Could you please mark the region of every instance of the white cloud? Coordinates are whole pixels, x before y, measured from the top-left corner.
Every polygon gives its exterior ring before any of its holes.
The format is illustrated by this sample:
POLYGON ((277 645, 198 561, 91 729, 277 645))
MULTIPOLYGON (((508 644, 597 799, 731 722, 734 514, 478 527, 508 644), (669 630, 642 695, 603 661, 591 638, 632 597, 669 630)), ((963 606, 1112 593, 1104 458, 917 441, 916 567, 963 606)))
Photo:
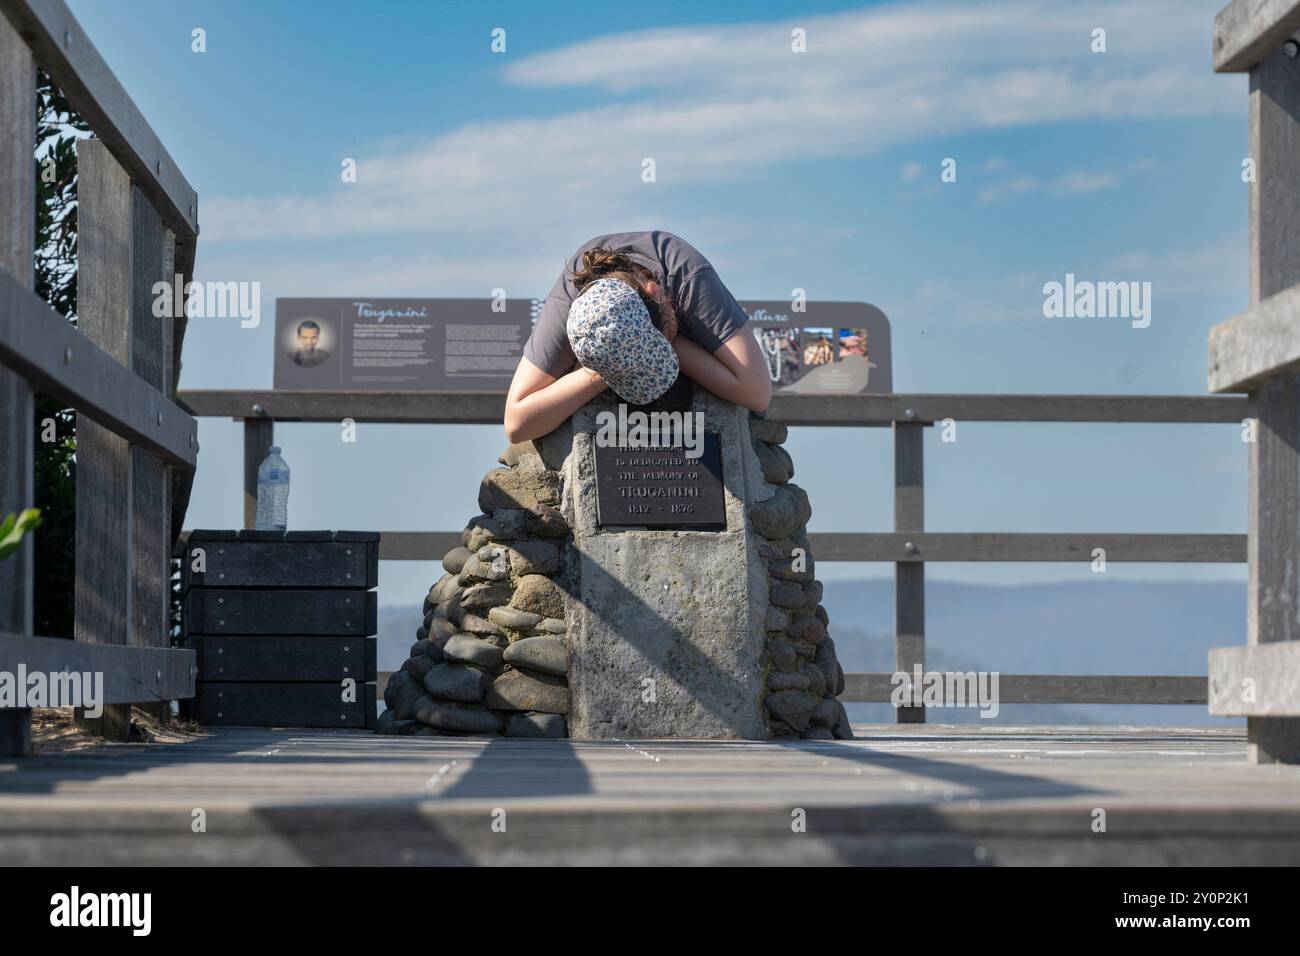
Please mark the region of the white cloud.
POLYGON ((1000 1, 984 4, 920 3, 758 24, 656 29, 593 39, 518 60, 504 69, 503 79, 516 86, 577 88, 591 105, 555 115, 474 123, 385 152, 359 157, 359 182, 321 193, 209 199, 201 211, 205 243, 246 239, 309 239, 421 232, 459 242, 469 234, 553 239, 558 222, 573 225, 653 221, 666 188, 752 176, 785 161, 874 154, 901 143, 1046 122, 1208 115, 1241 111, 1241 89, 1210 71, 1203 55, 1214 5, 1183 0, 1075 4, 1000 1), (1098 55, 1087 51, 1094 24, 1106 23, 1113 53, 1098 55), (807 30, 808 53, 793 55, 788 44, 792 24, 807 30), (655 158, 659 183, 641 183, 641 161, 655 158))
POLYGON ((979 200, 984 203, 991 203, 1015 195, 1021 195, 1037 191, 1041 185, 1035 177, 1023 175, 1016 175, 999 183, 981 190, 978 194, 979 200))
POLYGON ((909 317, 942 317, 966 325, 1042 320, 1043 284, 1053 281, 1062 282, 1066 272, 1073 272, 1079 281, 1128 281, 1151 282, 1154 296, 1162 302, 1197 302, 1209 297, 1230 296, 1236 291, 1245 296, 1245 263, 1248 237, 1242 231, 1223 233, 1201 244, 1152 254, 1135 250, 1092 261, 1081 260, 1053 273, 1024 269, 1008 274, 958 278, 938 277, 922 282, 908 308, 909 317))

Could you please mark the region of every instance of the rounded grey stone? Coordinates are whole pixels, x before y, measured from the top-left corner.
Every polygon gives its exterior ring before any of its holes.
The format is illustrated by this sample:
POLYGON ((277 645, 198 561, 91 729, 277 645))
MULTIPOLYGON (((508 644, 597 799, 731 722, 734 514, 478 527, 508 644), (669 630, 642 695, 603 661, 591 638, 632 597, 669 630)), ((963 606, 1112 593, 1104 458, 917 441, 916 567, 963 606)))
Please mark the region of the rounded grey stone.
POLYGON ((792 477, 788 456, 783 458, 770 446, 760 441, 754 441, 753 447, 759 462, 764 481, 778 486, 786 484, 792 477))
POLYGON ((485 672, 469 667, 446 663, 441 663, 431 668, 424 678, 422 688, 430 695, 438 699, 467 703, 481 702, 491 677, 485 672))
POLYGON ((513 608, 537 614, 539 620, 544 617, 564 617, 564 594, 556 583, 543 575, 524 575, 519 579, 510 603, 513 608))
POLYGON ((499 667, 503 659, 502 649, 475 636, 459 632, 449 639, 443 649, 446 660, 478 665, 491 669, 499 667))
POLYGON ((815 568, 811 558, 806 554, 800 558, 786 557, 769 562, 769 572, 774 578, 797 583, 802 585, 811 582, 815 575, 815 568))
POLYGON ((802 732, 807 729, 812 712, 820 698, 801 690, 784 690, 769 693, 764 702, 767 709, 774 717, 798 731, 802 732))
POLYGON ((400 687, 396 695, 393 706, 394 716, 399 720, 406 720, 412 718, 414 714, 414 708, 420 698, 424 696, 425 690, 423 683, 412 678, 400 687))
POLYGON ((817 644, 827 637, 827 628, 814 614, 804 613, 792 615, 788 631, 792 639, 805 641, 811 644, 817 644))
POLYGON ((410 649, 409 656, 414 657, 423 655, 432 658, 435 663, 440 662, 443 658, 441 647, 429 638, 425 638, 414 643, 410 649))
POLYGON ((842 689, 835 687, 842 676, 842 671, 838 665, 834 642, 828 636, 819 644, 813 661, 823 674, 827 688, 834 694, 840 693, 842 689))
POLYGON ((767 647, 773 666, 782 671, 793 672, 798 671, 798 656, 793 645, 788 640, 779 637, 774 639, 769 637, 767 647))
POLYGON ((769 597, 771 604, 781 608, 796 609, 804 606, 807 600, 807 596, 802 588, 790 582, 775 581, 771 585, 769 591, 769 597))
POLYGON ((750 515, 755 532, 771 540, 786 538, 795 532, 801 524, 802 506, 798 497, 792 489, 798 487, 791 485, 776 486, 776 492, 765 500, 750 505, 750 515))
POLYGON ((558 572, 560 548, 556 541, 534 538, 517 540, 512 543, 509 553, 510 565, 516 575, 532 574, 553 575, 558 572))
POLYGON ((498 710, 538 711, 548 713, 567 714, 569 707, 569 690, 561 679, 542 674, 528 674, 516 669, 509 670, 492 681, 485 698, 487 705, 498 710))
POLYGON ((506 732, 507 737, 532 738, 567 738, 567 724, 565 718, 558 714, 529 712, 515 714, 510 717, 506 732))
POLYGON ((544 506, 528 518, 526 528, 529 534, 539 537, 556 539, 567 537, 570 531, 568 523, 558 509, 548 506, 544 506))
POLYGON ((521 639, 509 645, 504 652, 505 662, 529 669, 556 676, 564 676, 568 669, 568 653, 563 643, 558 638, 538 636, 521 639))
POLYGON ((509 562, 503 555, 490 563, 486 563, 476 555, 471 556, 458 576, 459 583, 463 586, 469 586, 478 583, 505 581, 509 579, 510 573, 509 562))
POLYGON ((788 438, 788 427, 784 423, 763 419, 752 419, 750 421, 751 436, 760 441, 775 444, 783 444, 788 438))
POLYGON ((445 570, 451 574, 459 574, 472 553, 467 548, 459 547, 448 552, 444 557, 442 563, 445 570))
MULTIPOLYGON (((480 490, 480 506, 484 511, 506 509, 521 509, 536 511, 543 506, 558 504, 560 499, 560 479, 558 474, 543 467, 528 468, 529 460, 525 460, 518 467, 493 469, 484 476, 480 490)), ((541 465, 540 457, 535 464, 541 465)))
POLYGON ((422 726, 419 721, 412 719, 390 719, 381 730, 377 724, 376 733, 391 735, 400 735, 407 736, 416 734, 422 726))
POLYGON ((440 649, 451 635, 458 632, 456 626, 444 618, 434 617, 428 627, 429 641, 440 649))
POLYGON ((813 662, 807 662, 801 667, 800 671, 808 680, 807 688, 808 692, 819 698, 825 694, 828 688, 826 678, 821 669, 813 662))
POLYGON ((776 670, 771 670, 767 678, 767 685, 770 690, 777 691, 794 689, 801 690, 807 689, 809 684, 808 675, 801 673, 793 673, 776 670))
POLYGON ((464 609, 473 611, 482 610, 509 603, 513 593, 508 585, 497 583, 489 584, 485 583, 475 585, 466 589, 460 597, 459 606, 464 609))
POLYGON ((501 729, 501 717, 487 710, 474 709, 438 703, 426 697, 417 708, 415 716, 420 723, 439 730, 463 733, 499 733, 501 729))
POLYGON ((542 615, 520 610, 512 607, 493 607, 488 613, 489 620, 505 628, 523 631, 528 630, 537 625, 543 620, 542 615))
POLYGON ((470 521, 462 535, 462 544, 472 552, 476 552, 484 545, 493 541, 506 541, 523 536, 530 513, 519 509, 498 509, 493 515, 478 515, 470 521))
POLYGON ((528 441, 510 444, 504 452, 499 456, 498 461, 508 467, 513 467, 529 456, 536 456, 540 458, 540 452, 536 442, 528 441))
POLYGON ((485 638, 490 636, 505 637, 504 631, 489 619, 472 613, 463 613, 461 617, 461 631, 474 634, 485 638))
POLYGON ((819 726, 829 729, 833 728, 838 717, 839 711, 839 702, 832 697, 828 696, 822 698, 814 708, 810 718, 810 723, 814 726, 819 726))
POLYGON ((832 729, 835 739, 856 739, 851 727, 848 716, 843 704, 837 700, 838 715, 832 729))
POLYGON ((385 687, 383 694, 384 703, 389 708, 394 708, 399 690, 413 679, 407 672, 399 670, 391 675, 385 687))
POLYGON ((431 658, 422 654, 417 656, 413 656, 407 659, 403 664, 401 669, 406 671, 411 674, 414 679, 421 681, 427 672, 435 663, 431 658))

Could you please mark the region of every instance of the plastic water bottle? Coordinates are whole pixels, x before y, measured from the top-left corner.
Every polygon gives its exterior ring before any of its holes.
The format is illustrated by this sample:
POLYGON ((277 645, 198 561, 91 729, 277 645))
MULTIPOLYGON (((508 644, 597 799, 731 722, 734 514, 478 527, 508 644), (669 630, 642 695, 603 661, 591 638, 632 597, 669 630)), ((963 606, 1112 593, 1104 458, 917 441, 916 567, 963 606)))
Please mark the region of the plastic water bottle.
POLYGON ((268 455, 258 467, 257 487, 256 530, 287 530, 287 512, 290 476, 290 470, 280 453, 280 446, 271 446, 268 455))

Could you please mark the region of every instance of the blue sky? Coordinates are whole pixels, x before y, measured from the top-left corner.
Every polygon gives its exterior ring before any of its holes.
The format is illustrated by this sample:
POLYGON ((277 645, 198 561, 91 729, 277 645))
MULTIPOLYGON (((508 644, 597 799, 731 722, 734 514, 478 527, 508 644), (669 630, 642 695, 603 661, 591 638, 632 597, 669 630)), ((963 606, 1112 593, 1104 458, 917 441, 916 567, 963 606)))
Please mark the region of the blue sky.
MULTIPOLYGON (((556 4, 70 1, 71 8, 200 194, 198 279, 261 282, 264 318, 257 330, 216 318, 190 323, 182 387, 270 387, 275 296, 484 296, 497 286, 526 297, 546 292, 569 251, 596 233, 660 226, 685 236, 710 258, 737 297, 847 299, 875 303, 893 323, 895 389, 901 392, 1205 393, 1207 331, 1246 304, 1246 80, 1210 71, 1212 2, 716 3, 602 4, 594 15, 556 4), (1152 282, 1152 326, 1134 330, 1125 319, 1044 319, 1041 286, 1070 272, 1082 279, 1152 282), (339 182, 344 157, 358 160, 358 183, 339 182), (640 181, 643 156, 656 158, 658 182, 640 181), (190 52, 193 28, 207 30, 207 53, 190 52), (940 183, 940 162, 957 160, 957 182, 940 183), (491 30, 506 29, 506 53, 490 52, 491 30), (790 52, 793 28, 806 30, 807 53, 790 52), (1107 52, 1091 52, 1093 28, 1106 29, 1107 52)), ((934 531, 1243 531, 1245 527, 1245 450, 1235 426, 960 425, 956 445, 927 437, 928 526, 934 531)), ((478 481, 505 443, 496 428, 362 425, 355 445, 341 443, 336 425, 294 425, 277 430, 293 473, 292 526, 381 529, 458 529, 473 512, 478 481)), ((798 428, 789 446, 814 505, 813 530, 888 530, 892 513, 887 431, 798 428)), ((232 528, 241 520, 241 429, 229 421, 203 421, 201 468, 187 525, 232 528)), ((933 566, 935 578, 1008 582, 1091 577, 1087 566, 933 566)), ((381 600, 409 604, 437 575, 434 565, 385 564, 381 600)), ((1113 578, 1245 577, 1238 567, 1110 566, 1113 578)), ((823 577, 889 573, 886 566, 822 565, 823 577)))

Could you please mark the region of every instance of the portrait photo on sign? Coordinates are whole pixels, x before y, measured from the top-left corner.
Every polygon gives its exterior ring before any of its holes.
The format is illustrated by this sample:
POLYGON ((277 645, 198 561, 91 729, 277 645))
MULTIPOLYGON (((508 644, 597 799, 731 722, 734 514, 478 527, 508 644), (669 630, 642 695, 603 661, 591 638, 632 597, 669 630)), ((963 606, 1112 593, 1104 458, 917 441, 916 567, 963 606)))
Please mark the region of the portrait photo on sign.
POLYGON ((286 337, 282 343, 286 351, 289 361, 301 368, 316 368, 329 362, 335 348, 335 333, 332 323, 318 316, 307 316, 283 328, 282 335, 286 337))

